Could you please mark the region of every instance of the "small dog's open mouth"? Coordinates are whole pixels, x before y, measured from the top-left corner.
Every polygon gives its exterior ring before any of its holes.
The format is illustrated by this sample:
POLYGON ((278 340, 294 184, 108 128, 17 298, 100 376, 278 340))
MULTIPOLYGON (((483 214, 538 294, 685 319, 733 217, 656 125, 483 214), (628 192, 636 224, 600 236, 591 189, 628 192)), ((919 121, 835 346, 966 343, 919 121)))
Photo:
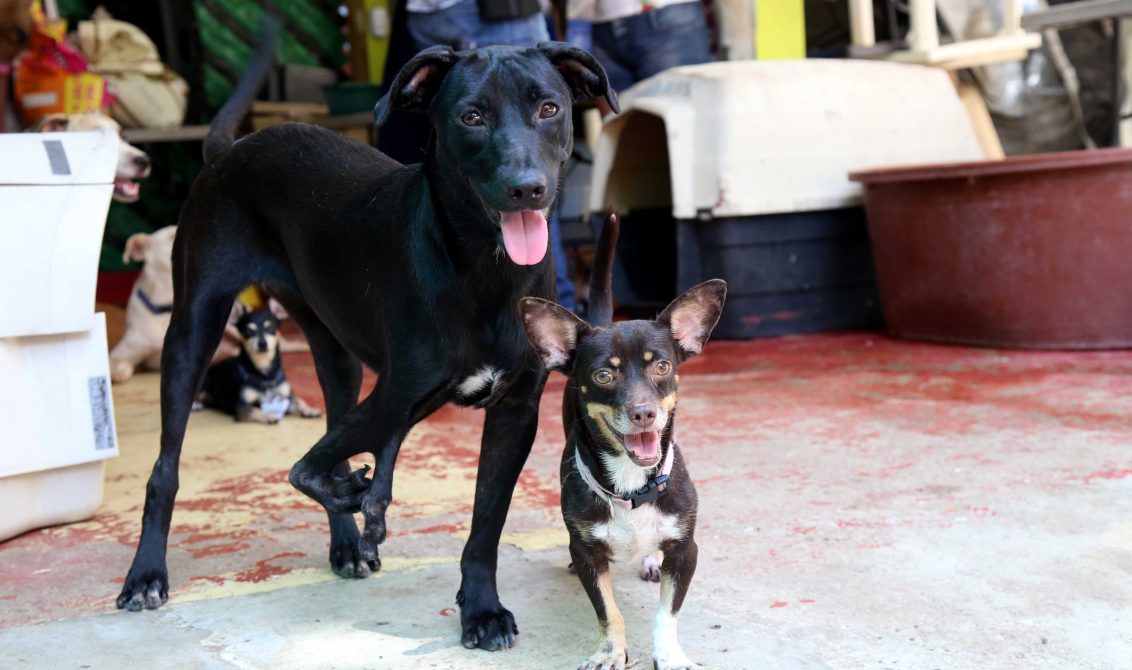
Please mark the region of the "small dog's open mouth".
POLYGON ((543 259, 547 250, 549 237, 547 220, 542 212, 537 210, 501 213, 500 220, 504 247, 510 259, 518 265, 535 265, 543 259))
POLYGON ((140 184, 128 178, 120 177, 116 177, 114 181, 114 187, 113 196, 116 201, 127 203, 131 203, 138 200, 140 192, 140 184))
POLYGON ((660 458, 660 433, 655 431, 647 431, 638 433, 627 434, 623 437, 626 449, 631 459, 638 465, 650 467, 656 464, 660 458))

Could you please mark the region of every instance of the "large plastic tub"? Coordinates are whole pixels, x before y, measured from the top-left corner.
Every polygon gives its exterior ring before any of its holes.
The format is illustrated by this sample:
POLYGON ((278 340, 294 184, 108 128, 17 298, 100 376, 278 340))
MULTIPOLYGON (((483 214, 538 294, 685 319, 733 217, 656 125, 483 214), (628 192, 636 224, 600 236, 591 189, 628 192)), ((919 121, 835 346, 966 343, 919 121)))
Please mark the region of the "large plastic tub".
POLYGON ((1019 157, 993 162, 945 164, 858 172, 851 177, 865 185, 865 199, 886 328, 893 335, 915 339, 1001 347, 1086 349, 1132 347, 1132 149, 1103 149, 1019 157))
POLYGON ((0 446, 0 541, 33 528, 85 519, 92 515, 102 500, 103 461, 118 454, 109 374, 104 314, 92 314, 92 327, 89 331, 54 335, 0 338, 0 446))
POLYGON ((623 214, 614 285, 615 299, 644 311, 661 306, 691 285, 716 276, 729 282, 729 298, 715 337, 746 338, 795 332, 877 325, 879 313, 861 202, 862 186, 847 179, 849 171, 871 166, 982 158, 983 153, 947 74, 931 68, 890 63, 830 60, 715 63, 671 69, 634 86, 621 96, 622 114, 606 120, 596 149, 589 208, 595 214, 612 207, 623 214))
POLYGON ((118 156, 119 138, 117 133, 105 130, 74 133, 25 133, 0 135, 0 211, 3 223, 3 242, 0 246, 0 337, 39 335, 85 331, 93 327, 97 270, 107 212, 110 204, 118 156))

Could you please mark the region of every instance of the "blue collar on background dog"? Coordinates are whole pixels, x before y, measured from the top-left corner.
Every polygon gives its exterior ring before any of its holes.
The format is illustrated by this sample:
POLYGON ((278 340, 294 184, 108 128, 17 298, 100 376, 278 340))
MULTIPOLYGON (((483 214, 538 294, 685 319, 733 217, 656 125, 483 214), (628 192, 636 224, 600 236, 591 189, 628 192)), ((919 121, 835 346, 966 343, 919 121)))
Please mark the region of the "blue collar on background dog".
POLYGON ((663 465, 658 473, 650 477, 643 487, 635 491, 622 494, 611 492, 601 486, 583 461, 576 446, 575 449, 575 465, 582 478, 594 493, 608 502, 611 507, 616 506, 629 510, 654 502, 667 493, 668 481, 673 462, 674 446, 670 443, 663 465))
POLYGON ((170 313, 172 310, 172 304, 161 306, 155 304, 140 287, 137 290, 137 295, 146 307, 154 314, 159 314, 170 313))

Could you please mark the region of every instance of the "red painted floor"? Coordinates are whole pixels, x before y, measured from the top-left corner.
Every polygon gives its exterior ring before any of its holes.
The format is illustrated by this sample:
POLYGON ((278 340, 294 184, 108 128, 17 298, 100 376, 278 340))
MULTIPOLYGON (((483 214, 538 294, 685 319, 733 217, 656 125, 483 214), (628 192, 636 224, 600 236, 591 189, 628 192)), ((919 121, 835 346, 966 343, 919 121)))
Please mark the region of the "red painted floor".
MULTIPOLYGON (((868 332, 711 343, 704 355, 683 365, 678 432, 703 501, 699 535, 726 538, 731 554, 718 565, 739 580, 769 584, 749 611, 764 612, 823 606, 820 593, 774 590, 775 577, 831 561, 840 552, 869 552, 896 547, 923 532, 980 525, 984 532, 1028 512, 1017 504, 1035 493, 1102 494, 1106 486, 1132 479, 1132 440, 1132 352, 1035 352, 1001 351, 910 343, 868 332)), ((335 579, 326 568, 325 518, 317 506, 287 486, 289 466, 322 434, 322 423, 290 418, 275 427, 243 425, 207 411, 193 417, 186 444, 170 548, 173 601, 211 598, 335 579)), ((145 480, 157 451, 156 376, 144 375, 114 390, 122 456, 108 465, 103 509, 90 521, 32 532, 0 544, 0 627, 110 611, 138 535, 145 480)), ((384 554, 387 570, 456 560, 468 528, 482 413, 445 407, 412 433, 400 454, 384 554)), ((558 512, 557 462, 562 448, 559 418, 562 378, 555 375, 543 401, 539 437, 516 494, 504 542, 527 551, 566 545, 558 512)), ((286 368, 297 389, 312 402, 320 402, 309 354, 289 354, 286 368)))

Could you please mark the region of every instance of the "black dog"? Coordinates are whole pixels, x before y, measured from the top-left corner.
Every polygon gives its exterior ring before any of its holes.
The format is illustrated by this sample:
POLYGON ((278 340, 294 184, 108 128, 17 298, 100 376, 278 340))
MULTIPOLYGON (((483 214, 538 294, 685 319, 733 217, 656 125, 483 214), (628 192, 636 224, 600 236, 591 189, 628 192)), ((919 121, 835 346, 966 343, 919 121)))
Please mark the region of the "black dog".
POLYGON ((499 603, 496 585, 498 543, 514 487, 533 442, 546 372, 525 335, 515 306, 524 295, 553 296, 554 284, 544 215, 555 198, 558 172, 572 149, 571 107, 574 101, 604 96, 616 110, 616 98, 599 63, 586 52, 555 42, 528 49, 501 47, 459 53, 436 47, 416 55, 395 78, 374 111, 379 126, 394 108, 427 111, 438 138, 423 165, 402 166, 374 149, 311 125, 289 124, 268 128, 233 143, 234 130, 270 63, 270 43, 266 40, 232 98, 219 113, 205 142, 205 165, 182 211, 174 255, 175 302, 161 362, 162 447, 148 484, 140 543, 117 604, 128 609, 157 608, 167 597, 166 543, 178 480, 178 460, 188 414, 237 292, 252 282, 264 285, 303 330, 310 344, 327 407, 328 432, 291 470, 291 483, 324 505, 331 519, 331 566, 342 576, 364 576, 379 567, 377 547, 385 538, 385 511, 391 500, 393 466, 403 438, 414 424, 448 402, 486 408, 471 533, 461 559, 462 583, 458 593, 464 646, 496 649, 511 645, 517 630, 511 613, 499 603), (363 451, 373 453, 377 465, 371 481, 362 470, 351 473, 344 460, 363 451), (374 392, 357 404, 362 362, 379 373, 374 392), (366 520, 361 537, 350 515, 361 510, 366 520))
POLYGON ((211 367, 206 374, 198 400, 205 406, 212 407, 233 415, 237 421, 248 421, 272 424, 277 423, 286 415, 296 415, 306 418, 317 418, 322 414, 295 394, 283 371, 278 332, 279 318, 271 309, 263 308, 241 313, 235 326, 241 337, 239 356, 225 360, 211 367))
POLYGON ((696 567, 698 550, 694 538, 698 498, 673 436, 678 380, 676 365, 701 351, 720 315, 727 290, 723 280, 712 280, 694 287, 673 301, 655 321, 628 321, 611 324, 610 272, 617 231, 616 217, 611 217, 603 230, 595 260, 595 276, 591 291, 590 326, 559 305, 537 298, 525 298, 520 305, 528 335, 548 367, 568 374, 563 413, 567 440, 560 469, 562 513, 570 535, 570 551, 574 567, 592 603, 604 636, 598 650, 578 667, 582 670, 623 670, 628 660, 624 621, 613 598, 609 564, 616 558, 634 558, 660 550, 664 554, 660 568, 661 596, 653 631, 653 665, 660 670, 695 668, 677 642, 676 619, 696 567))

